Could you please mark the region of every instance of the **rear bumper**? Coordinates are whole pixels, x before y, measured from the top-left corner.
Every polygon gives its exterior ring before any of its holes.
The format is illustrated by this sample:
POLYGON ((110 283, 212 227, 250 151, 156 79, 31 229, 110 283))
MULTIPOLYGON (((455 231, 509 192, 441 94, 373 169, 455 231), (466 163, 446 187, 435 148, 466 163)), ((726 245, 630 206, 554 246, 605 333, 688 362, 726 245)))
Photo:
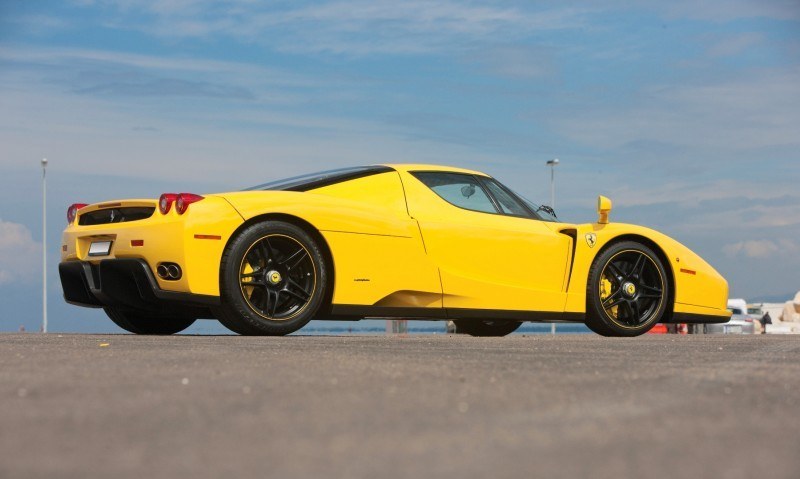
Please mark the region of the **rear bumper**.
POLYGON ((219 303, 219 297, 162 290, 146 261, 141 259, 127 258, 125 259, 105 259, 96 264, 82 261, 67 261, 59 264, 59 272, 65 299, 68 303, 85 307, 111 307, 160 312, 177 309, 184 311, 188 308, 206 309, 219 303))
MULTIPOLYGON (((166 215, 157 212, 147 219, 92 225, 71 224, 63 231, 61 247, 61 261, 65 263, 76 261, 90 262, 96 265, 102 260, 119 259, 143 259, 154 273, 160 263, 169 262, 179 264, 184 274, 179 280, 166 281, 156 277, 157 289, 168 291, 214 296, 219 296, 219 271, 221 258, 228 240, 243 221, 237 211, 223 198, 208 195, 204 200, 193 204, 185 214, 179 215, 173 207, 166 215), (99 256, 89 256, 91 244, 102 241, 112 242, 107 255, 99 256)), ((120 201, 125 207, 131 201, 120 201)))

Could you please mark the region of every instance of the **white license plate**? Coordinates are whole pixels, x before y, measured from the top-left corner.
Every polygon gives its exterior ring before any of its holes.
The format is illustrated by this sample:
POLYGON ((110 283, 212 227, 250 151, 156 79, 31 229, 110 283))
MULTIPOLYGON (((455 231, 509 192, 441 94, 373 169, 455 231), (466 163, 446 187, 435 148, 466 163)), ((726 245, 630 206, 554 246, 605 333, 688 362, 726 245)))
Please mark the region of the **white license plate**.
POLYGON ((105 256, 109 254, 111 249, 112 241, 100 241, 91 243, 88 254, 90 256, 105 256))
POLYGON ((740 325, 726 325, 724 331, 729 334, 741 334, 742 332, 742 326, 740 325))

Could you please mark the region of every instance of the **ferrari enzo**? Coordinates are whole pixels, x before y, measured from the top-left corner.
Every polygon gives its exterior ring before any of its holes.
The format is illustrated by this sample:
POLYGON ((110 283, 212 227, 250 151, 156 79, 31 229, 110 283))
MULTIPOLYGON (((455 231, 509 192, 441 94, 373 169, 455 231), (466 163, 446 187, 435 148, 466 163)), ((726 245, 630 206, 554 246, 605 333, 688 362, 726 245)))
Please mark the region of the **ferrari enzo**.
POLYGON ((365 318, 408 318, 453 320, 458 331, 478 336, 501 336, 511 333, 525 321, 580 321, 604 336, 637 336, 659 323, 719 323, 728 321, 726 280, 697 255, 673 239, 645 227, 608 222, 612 201, 599 196, 597 223, 585 224, 560 223, 551 207, 535 205, 484 173, 457 168, 425 165, 375 165, 334 170, 275 181, 241 191, 206 195, 165 193, 158 199, 135 199, 69 206, 59 269, 65 300, 73 305, 102 308, 116 325, 136 334, 174 334, 201 319, 217 319, 230 330, 245 335, 284 335, 299 330, 311 320, 357 320, 365 318))

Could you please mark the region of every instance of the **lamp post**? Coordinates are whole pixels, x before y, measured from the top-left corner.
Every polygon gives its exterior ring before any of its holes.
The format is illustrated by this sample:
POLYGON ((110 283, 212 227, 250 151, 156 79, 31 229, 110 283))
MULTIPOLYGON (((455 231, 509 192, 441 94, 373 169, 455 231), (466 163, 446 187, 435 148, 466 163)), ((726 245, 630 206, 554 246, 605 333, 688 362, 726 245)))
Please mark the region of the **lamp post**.
MULTIPOLYGON (((551 189, 551 200, 550 207, 555 211, 555 195, 554 172, 555 167, 561 161, 557 158, 546 161, 546 165, 550 166, 551 172, 550 191, 551 189)), ((554 321, 551 325, 551 334, 554 335, 556 334, 556 324, 554 321)))
POLYGON ((550 166, 551 172, 551 180, 550 184, 551 188, 551 202, 550 204, 551 208, 555 209, 555 197, 554 174, 554 167, 560 163, 559 159, 555 158, 546 162, 546 165, 550 166))
POLYGON ((47 333, 48 322, 47 315, 47 271, 46 267, 47 257, 47 246, 46 223, 46 169, 48 161, 45 157, 41 161, 43 175, 42 180, 42 238, 43 248, 42 252, 43 256, 43 277, 42 275, 43 294, 42 303, 43 307, 42 328, 42 333, 47 333))

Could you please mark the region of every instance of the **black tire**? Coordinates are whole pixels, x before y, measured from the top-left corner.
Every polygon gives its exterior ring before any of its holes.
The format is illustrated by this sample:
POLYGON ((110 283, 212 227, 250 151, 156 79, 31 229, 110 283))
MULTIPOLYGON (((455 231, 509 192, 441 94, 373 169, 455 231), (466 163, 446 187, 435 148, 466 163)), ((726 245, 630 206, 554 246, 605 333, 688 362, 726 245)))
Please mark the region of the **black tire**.
POLYGON ((518 321, 506 320, 489 320, 467 319, 461 319, 459 320, 452 320, 456 327, 455 332, 459 334, 466 334, 479 337, 500 337, 508 335, 518 329, 522 323, 518 321))
POLYGON ((661 321, 668 309, 670 294, 667 272, 659 256, 648 246, 632 241, 622 241, 611 245, 599 254, 590 268, 587 286, 587 304, 586 325, 593 331, 604 336, 629 337, 638 336, 647 332, 656 324, 661 321))
POLYGON ((293 224, 279 221, 266 221, 248 226, 228 245, 222 257, 220 275, 221 305, 213 311, 221 323, 233 332, 244 335, 285 335, 301 329, 313 318, 324 304, 328 285, 329 270, 322 250, 316 240, 303 229, 293 224))
POLYGON ((107 307, 103 309, 110 319, 119 327, 131 333, 143 335, 171 335, 185 330, 195 322, 197 318, 162 317, 158 315, 140 311, 123 310, 115 308, 107 307))

